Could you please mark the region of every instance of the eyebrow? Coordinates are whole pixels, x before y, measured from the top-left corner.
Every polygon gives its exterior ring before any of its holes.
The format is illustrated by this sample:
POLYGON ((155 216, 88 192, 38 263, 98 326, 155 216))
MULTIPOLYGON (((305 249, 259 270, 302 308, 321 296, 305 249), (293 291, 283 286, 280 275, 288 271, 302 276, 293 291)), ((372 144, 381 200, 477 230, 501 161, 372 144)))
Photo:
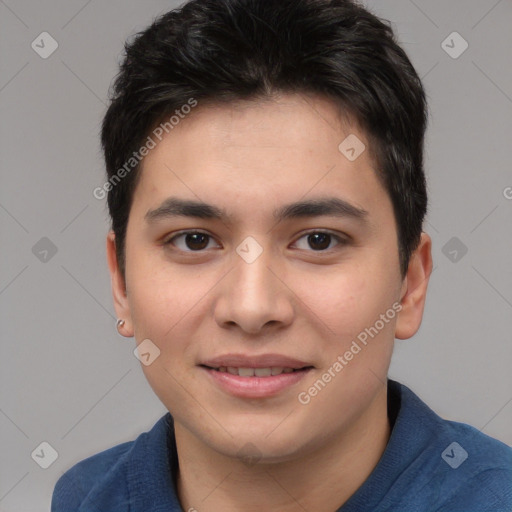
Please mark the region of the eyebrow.
MULTIPOLYGON (((316 199, 297 201, 274 210, 273 215, 274 219, 279 222, 287 219, 322 216, 347 217, 364 223, 368 221, 368 211, 337 197, 328 197, 316 199)), ((189 217, 227 221, 229 217, 226 211, 210 204, 199 201, 182 199, 175 197, 169 197, 160 206, 146 213, 145 218, 148 223, 153 223, 157 221, 175 217, 189 217)))

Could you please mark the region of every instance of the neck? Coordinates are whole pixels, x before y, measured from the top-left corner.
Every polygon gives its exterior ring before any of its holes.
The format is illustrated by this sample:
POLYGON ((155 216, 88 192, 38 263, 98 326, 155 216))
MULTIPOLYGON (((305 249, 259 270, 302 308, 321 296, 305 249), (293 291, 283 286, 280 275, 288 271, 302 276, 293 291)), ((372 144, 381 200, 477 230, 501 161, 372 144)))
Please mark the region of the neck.
POLYGON ((387 390, 385 386, 365 412, 353 425, 334 436, 313 452, 278 463, 266 463, 262 461, 250 466, 239 459, 223 455, 212 449, 179 423, 175 424, 176 441, 180 468, 177 483, 178 496, 184 510, 207 512, 221 512, 276 510, 283 512, 301 512, 305 510, 332 511, 342 506, 366 480, 377 464, 385 449, 390 435, 390 427, 387 414, 387 390))

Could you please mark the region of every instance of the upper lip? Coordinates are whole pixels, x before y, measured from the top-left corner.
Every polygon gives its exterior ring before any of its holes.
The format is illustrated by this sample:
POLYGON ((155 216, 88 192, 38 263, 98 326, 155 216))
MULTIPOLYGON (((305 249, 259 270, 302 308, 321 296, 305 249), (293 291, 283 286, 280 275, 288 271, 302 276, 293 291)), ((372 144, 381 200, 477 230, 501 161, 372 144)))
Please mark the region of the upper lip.
POLYGON ((255 356, 251 356, 240 354, 225 354, 207 360, 201 363, 203 366, 207 366, 213 368, 225 367, 246 368, 257 368, 280 367, 298 369, 311 366, 309 363, 293 358, 277 354, 266 354, 255 356))

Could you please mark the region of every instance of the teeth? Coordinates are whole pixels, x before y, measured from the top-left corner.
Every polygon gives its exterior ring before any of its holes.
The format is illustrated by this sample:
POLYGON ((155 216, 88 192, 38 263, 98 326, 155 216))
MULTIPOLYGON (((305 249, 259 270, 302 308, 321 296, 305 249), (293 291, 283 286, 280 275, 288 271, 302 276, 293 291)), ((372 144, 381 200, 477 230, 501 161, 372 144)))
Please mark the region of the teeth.
POLYGON ((223 366, 216 369, 218 370, 216 371, 228 373, 233 375, 237 375, 243 377, 266 377, 279 375, 283 373, 291 373, 295 370, 291 368, 279 367, 255 368, 239 367, 241 368, 233 367, 227 367, 223 366))
POLYGON ((254 371, 254 375, 258 377, 266 377, 271 376, 272 372, 271 373, 271 368, 255 368, 254 371))
POLYGON ((254 376, 254 369, 252 368, 238 368, 238 370, 239 376, 246 377, 250 377, 254 376))

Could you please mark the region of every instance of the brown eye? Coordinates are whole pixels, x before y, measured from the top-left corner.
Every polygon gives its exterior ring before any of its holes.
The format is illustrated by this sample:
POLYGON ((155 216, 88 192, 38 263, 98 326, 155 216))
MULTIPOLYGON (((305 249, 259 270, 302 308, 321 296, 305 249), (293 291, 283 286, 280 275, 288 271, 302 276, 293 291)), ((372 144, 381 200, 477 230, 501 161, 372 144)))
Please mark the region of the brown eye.
POLYGON ((324 233, 314 233, 309 235, 308 236, 308 242, 310 247, 315 250, 324 250, 328 248, 330 244, 331 240, 331 235, 324 233))
POLYGON ((322 231, 313 231, 305 234, 297 240, 295 244, 299 249, 319 252, 323 252, 329 249, 333 249, 337 246, 346 244, 344 239, 336 235, 322 231), (333 245, 331 244, 337 242, 333 245))
POLYGON ((208 244, 209 239, 208 235, 201 233, 194 233, 190 234, 185 234, 185 242, 186 246, 192 250, 200 250, 206 248, 208 244))
POLYGON ((174 236, 165 242, 165 245, 172 245, 185 252, 197 252, 207 248, 213 239, 210 235, 202 232, 192 231, 188 232, 184 232, 174 236))

